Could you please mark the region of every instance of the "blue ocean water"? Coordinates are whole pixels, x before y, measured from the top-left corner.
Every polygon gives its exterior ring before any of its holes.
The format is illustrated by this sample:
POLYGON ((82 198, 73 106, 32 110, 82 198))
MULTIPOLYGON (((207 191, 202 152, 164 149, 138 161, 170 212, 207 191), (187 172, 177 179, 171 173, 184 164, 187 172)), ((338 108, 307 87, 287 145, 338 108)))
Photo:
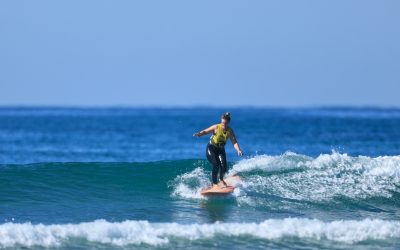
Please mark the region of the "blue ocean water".
POLYGON ((257 108, 56 108, 2 107, 0 111, 0 248, 15 249, 187 249, 263 248, 280 249, 399 249, 400 243, 400 109, 364 108, 307 108, 301 109, 257 108), (231 125, 245 154, 243 158, 237 157, 230 143, 226 146, 229 165, 229 175, 238 174, 243 179, 233 194, 225 197, 204 198, 198 192, 210 184, 210 166, 205 157, 205 148, 209 137, 193 138, 193 133, 219 122, 220 114, 226 111, 233 113, 231 125))

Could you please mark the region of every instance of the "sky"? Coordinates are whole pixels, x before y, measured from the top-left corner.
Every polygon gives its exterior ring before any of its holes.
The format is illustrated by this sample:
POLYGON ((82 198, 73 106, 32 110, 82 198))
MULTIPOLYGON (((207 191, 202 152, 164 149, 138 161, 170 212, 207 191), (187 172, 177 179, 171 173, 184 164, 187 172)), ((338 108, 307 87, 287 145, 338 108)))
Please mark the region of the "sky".
POLYGON ((78 0, 58 1, 46 0, 30 1, 11 0, 0 2, 0 105, 91 106, 269 106, 293 107, 314 106, 367 106, 400 107, 400 1, 377 0, 293 1, 284 0, 268 1, 203 0, 199 1, 124 1, 78 0))

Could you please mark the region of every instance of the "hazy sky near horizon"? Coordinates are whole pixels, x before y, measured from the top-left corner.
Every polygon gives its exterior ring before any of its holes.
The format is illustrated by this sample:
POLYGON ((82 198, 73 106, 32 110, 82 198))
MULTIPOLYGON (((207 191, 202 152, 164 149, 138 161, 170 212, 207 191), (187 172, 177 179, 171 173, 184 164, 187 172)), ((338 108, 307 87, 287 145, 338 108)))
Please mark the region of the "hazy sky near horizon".
POLYGON ((49 1, 0 1, 0 105, 60 105, 109 106, 121 105, 134 106, 184 106, 188 105, 239 106, 243 105, 262 106, 313 106, 317 105, 392 106, 400 107, 400 1, 338 0, 334 1, 175 1, 49 1))

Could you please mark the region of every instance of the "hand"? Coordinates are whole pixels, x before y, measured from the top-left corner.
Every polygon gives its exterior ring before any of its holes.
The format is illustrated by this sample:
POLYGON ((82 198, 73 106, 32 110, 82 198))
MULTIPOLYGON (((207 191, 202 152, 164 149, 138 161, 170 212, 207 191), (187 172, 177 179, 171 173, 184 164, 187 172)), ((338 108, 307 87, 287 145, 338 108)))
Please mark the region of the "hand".
POLYGON ((238 156, 243 156, 243 152, 240 150, 237 151, 238 156))
POLYGON ((200 133, 195 133, 194 132, 193 137, 199 137, 200 135, 200 133))

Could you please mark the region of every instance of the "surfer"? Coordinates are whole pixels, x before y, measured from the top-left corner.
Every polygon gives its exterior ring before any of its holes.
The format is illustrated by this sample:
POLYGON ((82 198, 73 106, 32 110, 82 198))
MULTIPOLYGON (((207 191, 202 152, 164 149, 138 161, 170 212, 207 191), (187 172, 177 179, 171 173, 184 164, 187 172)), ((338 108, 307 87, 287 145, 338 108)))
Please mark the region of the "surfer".
POLYGON ((208 160, 212 165, 212 175, 213 189, 218 189, 218 172, 220 172, 219 180, 226 186, 227 186, 223 178, 227 170, 227 165, 225 149, 225 145, 229 137, 238 155, 241 156, 243 155, 234 133, 233 129, 229 126, 231 118, 230 114, 231 113, 227 112, 221 115, 221 123, 213 125, 208 128, 192 135, 198 137, 208 134, 213 133, 209 142, 206 149, 206 155, 208 160))

